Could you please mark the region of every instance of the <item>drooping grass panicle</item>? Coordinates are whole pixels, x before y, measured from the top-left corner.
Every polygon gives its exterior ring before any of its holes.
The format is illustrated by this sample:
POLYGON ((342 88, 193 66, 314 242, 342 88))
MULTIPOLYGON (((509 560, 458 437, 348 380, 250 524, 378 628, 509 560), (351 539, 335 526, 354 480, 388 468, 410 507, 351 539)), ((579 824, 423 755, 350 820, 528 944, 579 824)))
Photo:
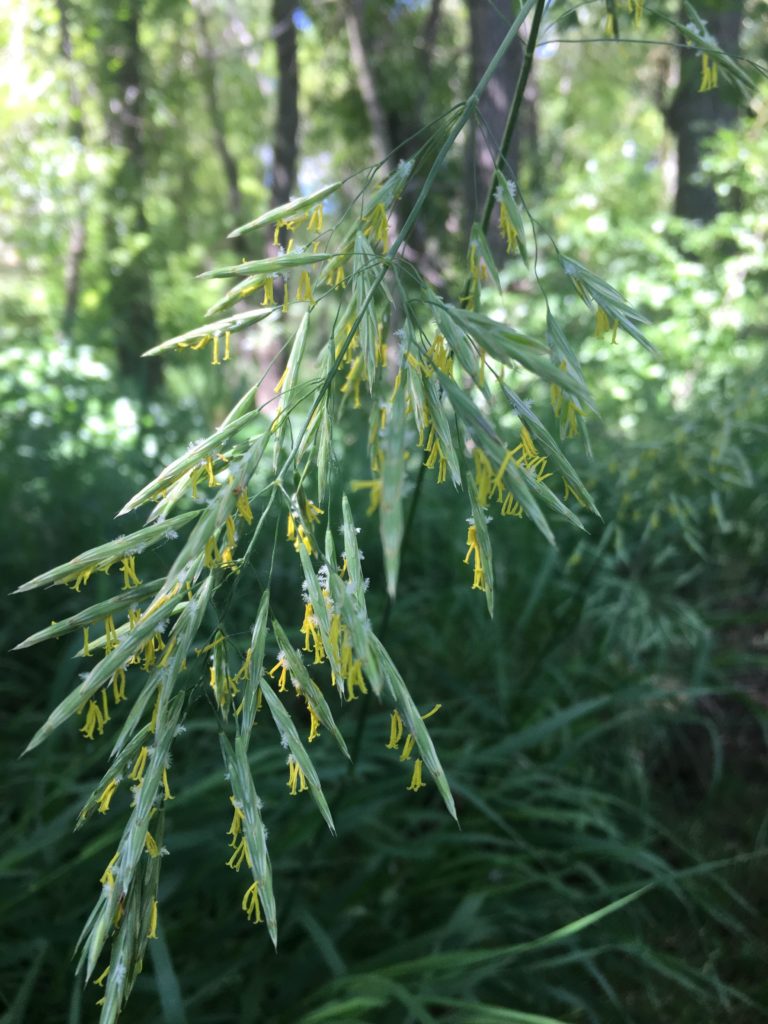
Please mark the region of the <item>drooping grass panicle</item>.
MULTIPOLYGON (((23 647, 84 627, 83 656, 99 658, 75 690, 61 701, 29 744, 30 751, 74 715, 84 715, 83 735, 94 741, 110 732, 110 764, 85 802, 78 824, 100 819, 130 801, 121 838, 102 875, 100 895, 81 937, 81 967, 89 979, 101 963, 104 988, 103 1021, 114 1022, 139 971, 147 942, 157 936, 158 886, 166 822, 172 820, 175 791, 171 755, 185 718, 201 710, 216 722, 232 811, 230 868, 250 874, 240 908, 277 943, 278 897, 273 882, 262 803, 249 752, 255 744, 272 744, 286 752, 286 800, 308 791, 331 832, 335 827, 313 750, 330 735, 343 758, 350 756, 343 732, 346 707, 363 697, 384 702, 392 713, 389 749, 410 766, 409 800, 427 799, 432 784, 453 818, 457 807, 430 731, 438 705, 420 709, 419 680, 400 672, 369 618, 360 537, 348 492, 367 490, 370 512, 378 515, 385 579, 372 582, 396 597, 406 530, 404 503, 414 477, 428 475, 466 510, 468 582, 494 611, 495 579, 489 522, 494 509, 507 521, 527 516, 550 541, 552 513, 583 530, 582 510, 594 515, 595 504, 562 447, 594 409, 579 363, 562 327, 551 317, 545 339, 525 325, 509 325, 485 311, 489 283, 501 291, 503 270, 488 239, 488 217, 472 226, 467 245, 468 290, 454 298, 436 293, 400 253, 457 138, 476 111, 477 99, 535 1, 526 1, 472 97, 439 123, 418 154, 387 175, 375 174, 329 230, 325 200, 340 198, 341 181, 269 211, 231 232, 234 238, 269 224, 288 237, 286 248, 273 256, 209 270, 201 277, 237 280, 208 316, 220 316, 152 348, 147 356, 179 350, 188 358, 211 354, 211 373, 223 372, 242 331, 257 331, 280 312, 273 302, 275 274, 281 279, 285 322, 294 325, 273 406, 254 410, 255 384, 213 431, 162 470, 125 504, 122 513, 148 507, 148 525, 37 577, 20 590, 57 583, 83 588, 93 574, 118 566, 122 591, 24 640, 23 647), (257 544, 267 553, 248 636, 234 634, 227 615, 257 544), (355 483, 334 476, 342 417, 366 440, 369 475, 355 483), (304 585, 293 616, 270 605, 275 566, 304 585), (174 552, 164 576, 143 582, 143 552, 160 543, 174 552), (521 395, 537 387, 549 389, 559 438, 521 395), (241 314, 218 315, 260 288, 264 303, 241 314), (260 531, 270 515, 276 523, 271 555, 260 531), (333 530, 341 528, 343 550, 337 553, 333 530)), ((637 325, 646 321, 614 289, 580 264, 564 257, 561 265, 586 303, 646 347, 650 345, 637 325)), ((498 205, 507 256, 527 267, 526 230, 511 181, 496 170, 489 202, 498 205)))

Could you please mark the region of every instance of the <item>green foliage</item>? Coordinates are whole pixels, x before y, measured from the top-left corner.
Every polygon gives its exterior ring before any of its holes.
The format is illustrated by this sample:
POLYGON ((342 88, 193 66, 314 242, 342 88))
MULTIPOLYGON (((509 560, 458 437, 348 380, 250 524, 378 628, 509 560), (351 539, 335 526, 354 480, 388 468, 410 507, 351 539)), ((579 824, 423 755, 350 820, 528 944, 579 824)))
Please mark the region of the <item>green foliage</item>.
MULTIPOLYGON (((11 183, 2 192, 26 275, 39 265, 46 289, 30 290, 13 278, 4 295, 2 575, 13 587, 66 558, 57 578, 96 572, 82 597, 63 586, 4 601, 4 685, 11 711, 0 898, 8 939, 0 960, 0 994, 9 1020, 113 1020, 133 987, 127 1018, 165 1021, 411 1021, 495 1022, 756 1019, 767 998, 758 906, 764 848, 759 792, 745 805, 731 796, 741 764, 731 747, 736 711, 761 723, 759 673, 765 671, 758 602, 765 553, 765 133, 739 129, 713 140, 704 166, 724 198, 738 199, 709 226, 684 224, 662 214, 661 188, 639 159, 658 151, 661 120, 633 85, 637 68, 592 60, 592 49, 560 53, 574 74, 578 131, 567 99, 550 89, 541 148, 564 169, 557 191, 543 195, 524 167, 519 191, 506 173, 498 186, 518 239, 498 267, 479 223, 467 238, 447 238, 444 273, 456 296, 469 269, 475 309, 451 301, 448 288, 428 285, 387 236, 386 215, 396 209, 433 227, 449 200, 440 168, 455 174, 451 153, 465 110, 437 123, 422 152, 387 177, 346 178, 350 164, 360 164, 362 111, 344 73, 334 4, 307 8, 314 20, 302 35, 313 112, 328 81, 327 104, 306 133, 346 180, 325 202, 333 228, 303 236, 315 205, 294 207, 299 240, 326 248, 210 271, 224 195, 200 185, 219 180, 210 144, 195 128, 204 110, 183 69, 199 59, 192 46, 193 11, 182 4, 152 12, 146 42, 153 89, 163 96, 148 133, 150 234, 129 236, 107 255, 97 227, 106 194, 90 208, 93 248, 74 343, 54 339, 66 201, 51 214, 46 236, 29 229, 30 208, 12 182, 28 176, 40 193, 71 200, 74 180, 50 175, 61 135, 45 156, 25 145, 35 117, 62 126, 63 92, 16 108, 11 183), (103 262, 147 253, 159 321, 170 341, 168 388, 150 407, 114 376, 103 262), (205 265, 208 276, 244 275, 248 289, 285 270, 291 305, 298 289, 309 302, 301 320, 288 313, 288 359, 272 423, 254 401, 259 388, 236 348, 255 325, 268 331, 277 314, 270 303, 247 314, 207 284, 186 279, 205 265), (627 174, 616 153, 621 140, 602 132, 607 85, 631 123, 638 155, 627 174), (21 762, 14 757, 80 706, 94 743, 66 725, 21 762), (92 979, 110 962, 102 990, 72 979, 70 958, 79 933, 81 965, 92 979), (67 639, 68 631, 143 611, 101 636, 67 639), (117 508, 131 515, 122 540, 104 526, 117 508), (121 665, 138 654, 119 705, 121 665), (596 307, 609 319, 607 334, 593 336, 596 307), (299 629, 301 583, 313 610, 299 629), (78 680, 79 658, 106 654, 78 680)), ((406 45, 424 24, 420 5, 373 4, 392 47, 391 104, 404 104, 414 91, 406 45)), ((247 107, 267 124, 252 79, 222 60, 220 81, 229 113, 247 107)), ((458 94, 449 62, 440 61, 423 108, 435 116, 458 94)), ((51 59, 57 47, 50 17, 40 15, 32 60, 51 59)), ((101 43, 98 9, 76 42, 85 67, 101 43)), ((438 34, 449 54, 465 28, 453 6, 438 34)), ((263 209, 264 186, 255 172, 243 175, 245 194, 263 209)), ((233 132, 238 159, 251 152, 250 134, 233 132)), ((541 62, 541 83, 561 72, 541 62)))

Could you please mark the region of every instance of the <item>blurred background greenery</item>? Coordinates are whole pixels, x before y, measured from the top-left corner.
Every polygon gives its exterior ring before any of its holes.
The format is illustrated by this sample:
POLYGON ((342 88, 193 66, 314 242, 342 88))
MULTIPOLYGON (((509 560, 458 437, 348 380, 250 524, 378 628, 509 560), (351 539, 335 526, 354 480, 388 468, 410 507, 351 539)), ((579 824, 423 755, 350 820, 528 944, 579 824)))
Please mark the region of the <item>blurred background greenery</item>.
MULTIPOLYGON (((405 793, 407 774, 386 752, 387 716, 367 700, 346 706, 341 720, 358 753, 352 771, 318 754, 340 837, 325 835, 310 808, 289 800, 273 751, 253 746, 265 797, 281 923, 279 954, 240 916, 238 888, 225 870, 228 805, 212 720, 193 718, 173 769, 178 791, 167 824, 160 931, 125 1018, 168 1022, 502 1021, 754 1021, 766 1006, 765 719, 768 622, 766 618, 768 237, 768 89, 760 85, 746 109, 728 90, 699 94, 699 58, 675 45, 674 3, 646 10, 639 25, 620 7, 621 43, 604 37, 605 6, 553 3, 509 156, 537 238, 539 278, 582 363, 601 417, 588 422, 591 454, 571 450, 603 514, 580 536, 562 525, 553 549, 523 520, 494 522, 498 605, 492 622, 466 579, 462 501, 426 482, 413 521, 386 642, 421 704, 443 703, 433 731, 457 798, 461 830, 456 830, 433 795, 405 793), (658 359, 624 337, 616 347, 594 337, 546 239, 606 277, 649 317, 658 359), (589 929, 514 955, 503 949, 539 937, 648 883, 651 892, 589 929)), ((77 679, 76 639, 9 655, 23 636, 80 606, 65 588, 8 597, 17 584, 117 532, 113 514, 147 477, 215 424, 265 368, 280 339, 256 333, 220 375, 187 358, 141 361, 141 351, 198 323, 219 292, 196 273, 265 248, 268 240, 226 242, 227 231, 270 205, 413 147, 413 135, 467 94, 514 14, 511 4, 452 0, 358 0, 296 4, 284 0, 11 0, 0 15, 2 156, 0 265, 1 613, 3 715, 0 1001, 4 1022, 95 1021, 97 991, 73 979, 71 954, 120 823, 71 835, 77 811, 99 774, 103 752, 67 727, 22 762, 15 759, 45 714, 77 679)), ((465 231, 482 196, 522 57, 518 48, 501 67, 479 121, 443 172, 407 253, 437 287, 455 290, 464 273, 465 231)), ((725 49, 765 62, 768 32, 760 0, 710 0, 700 11, 725 49)), ((545 309, 519 262, 512 260, 486 305, 531 331, 543 333, 545 309)), ((341 426, 340 479, 363 475, 363 422, 351 412, 341 426)), ((375 523, 363 531, 374 613, 385 614, 375 523)), ((258 562, 237 593, 242 631, 249 628, 258 598, 258 562)), ((276 600, 293 609, 300 583, 289 562, 276 568, 276 600)), ((532 385, 526 396, 551 421, 547 395, 532 385)))

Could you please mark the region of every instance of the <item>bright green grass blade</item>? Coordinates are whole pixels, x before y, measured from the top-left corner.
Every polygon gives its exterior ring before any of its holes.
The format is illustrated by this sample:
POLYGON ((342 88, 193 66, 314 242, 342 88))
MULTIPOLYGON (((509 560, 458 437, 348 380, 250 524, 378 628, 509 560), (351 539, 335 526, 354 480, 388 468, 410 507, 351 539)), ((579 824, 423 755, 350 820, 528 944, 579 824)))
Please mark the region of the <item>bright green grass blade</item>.
POLYGON ((346 757, 350 757, 346 744, 335 722, 329 707, 320 689, 310 676, 302 660, 300 653, 291 645, 285 632, 277 621, 273 619, 273 627, 280 650, 288 665, 289 671, 318 720, 331 734, 346 757))
POLYGON ((56 638, 134 606, 138 602, 154 594, 163 582, 163 579, 157 579, 126 590, 104 601, 93 605, 73 615, 52 624, 48 627, 31 635, 11 650, 18 650, 27 648, 52 638, 56 638))
POLYGON ((271 209, 253 220, 235 229, 229 233, 228 238, 236 238, 252 230, 282 220, 290 220, 298 214, 317 205, 340 188, 342 181, 336 181, 305 197, 301 197, 271 209))
POLYGON ((277 948, 277 917, 266 831, 261 816, 261 801, 256 793, 245 747, 242 737, 236 737, 234 750, 223 732, 220 737, 224 757, 230 776, 230 781, 236 805, 243 815, 242 828, 254 880, 258 885, 258 896, 272 944, 277 948))
POLYGON ((332 253, 314 253, 309 250, 302 252, 293 252, 272 258, 251 261, 236 265, 218 268, 198 275, 200 279, 210 279, 237 276, 265 275, 283 272, 290 269, 330 260, 336 255, 332 253))
POLYGON ((159 354, 165 351, 179 347, 188 347, 191 342, 219 335, 236 333, 249 327, 263 320, 273 312, 276 307, 272 307, 265 309, 253 309, 202 325, 165 341, 145 351, 142 356, 147 357, 159 354))
POLYGON ((147 526, 135 532, 86 551, 71 560, 48 571, 19 586, 14 593, 20 593, 51 584, 63 582, 86 571, 101 571, 126 555, 135 554, 166 538, 168 534, 185 525, 200 514, 198 509, 182 514, 164 522, 147 526))
POLYGON ((380 640, 372 635, 372 645, 377 655, 383 672, 407 728, 412 735, 421 758, 435 781, 436 786, 451 816, 458 822, 454 800, 443 769, 428 731, 403 679, 380 640))
POLYGON ((381 496, 379 514, 380 532, 388 593, 391 598, 395 598, 400 564, 400 554, 404 528, 403 505, 403 490, 405 479, 405 388, 402 383, 398 388, 387 417, 387 431, 382 443, 383 463, 381 473, 381 496))
POLYGON ((335 835, 335 826, 313 762, 300 738, 294 722, 277 695, 263 676, 259 685, 283 744, 294 758, 304 774, 313 798, 331 833, 335 835))
POLYGON ((245 681, 245 686, 239 723, 240 733, 247 747, 256 713, 258 697, 259 681, 262 673, 266 640, 269 609, 270 594, 269 590, 265 590, 260 601, 251 635, 249 671, 245 681))

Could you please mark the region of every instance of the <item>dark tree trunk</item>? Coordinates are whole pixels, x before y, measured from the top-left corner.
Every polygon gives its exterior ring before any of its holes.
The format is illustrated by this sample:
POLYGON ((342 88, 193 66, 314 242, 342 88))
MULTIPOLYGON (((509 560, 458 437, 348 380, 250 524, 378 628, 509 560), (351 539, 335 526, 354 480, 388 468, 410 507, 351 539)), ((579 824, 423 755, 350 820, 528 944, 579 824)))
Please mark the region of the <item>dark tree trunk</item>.
POLYGON ((392 151, 393 146, 387 121, 387 115, 376 84, 363 33, 362 0, 344 0, 344 15, 351 61, 356 75, 358 88, 366 110, 371 130, 371 141, 376 162, 384 165, 390 174, 396 168, 396 160, 392 151))
POLYGON ((524 94, 524 100, 520 110, 516 171, 519 176, 524 173, 524 182, 541 194, 545 188, 545 169, 541 154, 540 141, 539 108, 539 90, 536 64, 535 60, 530 71, 524 94), (520 161, 524 155, 524 161, 520 161))
POLYGON ((58 0, 60 52, 67 66, 69 115, 69 137, 78 149, 77 173, 75 177, 76 207, 70 229, 64 265, 64 305, 60 322, 62 336, 70 339, 75 325, 79 300, 82 264, 85 254, 86 232, 86 210, 83 195, 83 168, 82 153, 84 138, 84 126, 82 114, 82 97, 77 83, 75 62, 73 58, 70 31, 70 11, 67 0, 58 0))
MULTIPOLYGON (((517 82, 521 71, 524 51, 522 42, 519 37, 507 51, 479 101, 477 118, 473 119, 468 137, 467 170, 467 219, 469 224, 476 220, 492 182, 496 158, 517 82)), ((491 3, 486 0, 467 0, 470 20, 471 87, 475 86, 485 71, 509 28, 512 17, 512 5, 491 3)), ((520 133, 516 128, 505 157, 515 173, 518 165, 520 133)), ((505 248, 498 231, 489 232, 489 243, 495 256, 501 256, 505 248)))
MULTIPOLYGON (((680 216, 705 222, 711 221, 718 211, 718 200, 711 181, 701 180, 704 143, 719 129, 733 124, 737 117, 738 111, 735 95, 729 85, 721 80, 717 88, 706 92, 699 92, 701 76, 701 58, 688 51, 681 51, 680 81, 672 103, 667 113, 668 125, 677 138, 677 156, 678 176, 674 210, 680 216)), ((738 52, 739 38, 743 16, 743 0, 707 0, 696 5, 698 11, 723 49, 733 54, 738 52)))
MULTIPOLYGON (((393 173, 401 160, 412 157, 425 140, 417 134, 424 123, 423 101, 429 90, 429 68, 432 62, 441 12, 441 0, 432 0, 420 37, 413 42, 418 53, 417 66, 424 84, 419 96, 415 94, 408 110, 388 103, 388 89, 375 69, 381 64, 376 59, 376 47, 386 48, 387 42, 375 20, 380 11, 375 5, 366 5, 365 0, 344 0, 343 15, 349 46, 350 58, 359 92, 369 121, 374 158, 387 174, 393 173)), ((441 271, 427 252, 427 238, 418 222, 400 251, 409 260, 416 264, 424 276, 435 287, 442 288, 445 282, 441 271)), ((409 181, 398 205, 391 212, 389 220, 390 238, 398 234, 401 223, 420 188, 418 175, 409 181)))
MULTIPOLYGON (((227 184, 229 209, 232 220, 232 229, 243 222, 243 205, 237 163, 228 145, 225 118, 219 100, 218 88, 216 76, 216 56, 212 43, 206 14, 197 6, 196 11, 200 44, 200 76, 204 91, 216 148, 219 155, 227 184)), ((230 240, 234 250, 243 259, 250 253, 246 236, 239 236, 230 240)))
POLYGON ((421 58, 424 71, 425 77, 429 75, 431 68, 437 36, 437 32, 441 14, 441 9, 442 5, 441 0, 432 0, 421 40, 421 58))
POLYGON ((290 0, 273 0, 273 29, 277 52, 278 82, 277 108, 273 147, 272 205, 287 203, 296 181, 298 118, 298 76, 296 31, 293 21, 294 2, 290 0))
POLYGON ((161 363, 154 359, 142 359, 141 354, 157 340, 146 245, 135 254, 124 255, 126 242, 149 231, 143 204, 145 169, 145 152, 143 134, 144 89, 139 31, 141 0, 126 0, 113 8, 108 8, 108 17, 103 26, 103 49, 102 53, 103 85, 109 141, 115 151, 116 165, 111 182, 106 228, 109 266, 108 305, 120 372, 134 382, 141 398, 156 391, 161 381, 161 363))
MULTIPOLYGON (((273 138, 273 154, 271 200, 272 207, 287 203, 295 187, 297 174, 298 142, 298 87, 297 39, 293 16, 295 3, 290 0, 273 0, 272 13, 273 34, 277 53, 277 104, 273 138)), ((275 399, 274 390, 284 370, 286 357, 281 345, 280 328, 276 326, 274 337, 258 351, 263 380, 257 395, 257 404, 262 405, 275 399)), ((274 287, 276 303, 283 302, 283 288, 278 278, 274 287)), ((266 245, 268 254, 273 252, 272 228, 267 233, 266 245)), ((284 231, 279 238, 280 244, 285 245, 284 231)))

